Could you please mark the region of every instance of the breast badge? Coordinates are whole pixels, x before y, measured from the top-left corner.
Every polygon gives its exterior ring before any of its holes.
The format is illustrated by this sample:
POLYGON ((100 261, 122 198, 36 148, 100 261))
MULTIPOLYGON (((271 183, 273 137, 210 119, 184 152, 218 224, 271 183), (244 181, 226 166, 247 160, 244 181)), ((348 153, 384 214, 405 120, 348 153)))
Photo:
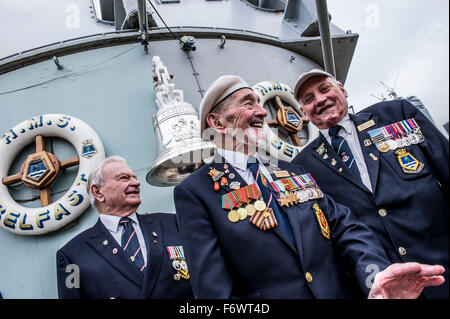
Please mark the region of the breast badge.
POLYGON ((317 202, 312 205, 312 209, 313 209, 318 222, 319 228, 320 226, 321 233, 323 237, 329 240, 331 236, 330 230, 327 219, 326 218, 323 212, 320 208, 317 202))
POLYGON ((417 159, 404 149, 400 149, 395 152, 397 156, 398 161, 404 172, 405 173, 409 174, 413 174, 420 173, 425 165, 417 160, 417 159))

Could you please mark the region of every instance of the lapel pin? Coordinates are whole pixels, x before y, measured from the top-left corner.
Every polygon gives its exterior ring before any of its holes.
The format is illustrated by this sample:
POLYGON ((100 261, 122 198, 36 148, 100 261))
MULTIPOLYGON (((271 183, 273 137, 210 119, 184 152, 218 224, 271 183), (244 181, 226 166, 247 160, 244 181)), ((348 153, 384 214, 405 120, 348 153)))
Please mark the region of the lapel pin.
POLYGON ((108 240, 104 240, 103 243, 104 246, 108 245, 108 240))
POLYGON ((368 146, 372 145, 372 141, 369 139, 365 139, 364 142, 364 146, 368 147, 368 146))
POLYGON ((157 238, 158 236, 156 232, 152 232, 153 237, 157 238))
POLYGON ((334 166, 338 163, 337 162, 336 159, 333 158, 331 162, 331 165, 334 166))
POLYGON ((115 247, 112 251, 113 254, 116 254, 118 251, 117 247, 116 249, 115 247))
POLYGON ((379 160, 378 159, 373 153, 369 153, 369 156, 375 161, 379 160))
POLYGON ((344 170, 341 168, 339 168, 338 171, 341 172, 344 170))

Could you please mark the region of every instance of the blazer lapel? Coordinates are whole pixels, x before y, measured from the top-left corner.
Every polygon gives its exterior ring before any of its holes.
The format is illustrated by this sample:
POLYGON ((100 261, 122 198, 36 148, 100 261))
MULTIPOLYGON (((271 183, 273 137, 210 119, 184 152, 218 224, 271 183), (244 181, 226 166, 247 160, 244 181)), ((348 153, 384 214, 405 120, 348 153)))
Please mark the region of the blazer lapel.
POLYGON ((160 221, 152 218, 143 218, 138 214, 139 223, 145 240, 147 251, 147 261, 144 273, 144 282, 142 292, 142 296, 145 300, 149 297, 154 289, 158 279, 161 267, 163 255, 163 240, 162 242, 163 235, 160 221))
POLYGON ((360 178, 357 178, 353 173, 342 160, 339 155, 335 152, 333 148, 327 141, 324 136, 320 132, 319 138, 312 142, 311 145, 314 152, 312 152, 313 156, 315 157, 333 172, 341 177, 346 179, 350 182, 367 192, 370 192, 363 184, 360 178), (325 150, 326 148, 326 153, 320 154, 318 150, 323 142, 325 150), (331 164, 336 161, 335 165, 331 164), (326 158, 325 154, 329 155, 326 158))
MULTIPOLYGON (((303 260, 303 248, 302 246, 303 240, 301 240, 301 228, 297 218, 293 218, 293 216, 297 216, 299 213, 293 214, 288 214, 287 208, 282 206, 277 202, 278 207, 285 213, 288 218, 290 224, 292 228, 294 235, 294 239, 296 242, 297 249, 291 242, 285 232, 281 230, 281 227, 274 227, 274 231, 279 237, 285 241, 288 246, 292 249, 299 255, 301 260, 303 260)), ((271 176, 273 181, 280 179, 272 171, 271 176)), ((284 167, 280 167, 274 170, 284 170, 284 167)), ((276 191, 269 187, 269 188, 273 194, 276 191)))
POLYGON ((107 262, 115 268, 126 278, 138 286, 142 288, 143 282, 143 275, 136 266, 132 263, 112 236, 103 224, 99 219, 93 228, 94 235, 89 237, 87 243, 107 262))
POLYGON ((357 130, 358 137, 368 172, 372 189, 372 193, 375 194, 379 169, 380 156, 379 151, 375 145, 371 143, 371 146, 365 146, 364 141, 370 139, 370 137, 367 133, 370 129, 374 129, 377 125, 377 117, 369 113, 359 113, 355 115, 350 115, 351 120, 353 121, 356 128, 360 125, 369 121, 373 119, 375 126, 366 129, 361 131, 357 130))

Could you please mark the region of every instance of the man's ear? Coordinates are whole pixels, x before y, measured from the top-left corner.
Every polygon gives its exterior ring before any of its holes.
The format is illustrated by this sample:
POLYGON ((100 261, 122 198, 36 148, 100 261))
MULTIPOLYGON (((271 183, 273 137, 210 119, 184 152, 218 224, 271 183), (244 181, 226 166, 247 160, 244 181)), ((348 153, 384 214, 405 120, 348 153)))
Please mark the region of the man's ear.
POLYGON ((224 125, 221 123, 219 115, 214 113, 209 113, 206 118, 206 121, 209 127, 212 128, 221 133, 224 128, 224 125))
POLYGON ((102 202, 104 201, 104 197, 100 190, 100 187, 97 185, 91 185, 90 187, 90 191, 91 193, 98 202, 102 202))
POLYGON ((342 83, 338 82, 338 87, 339 87, 341 91, 344 95, 345 98, 348 98, 348 94, 342 83))
POLYGON ((303 116, 303 120, 305 120, 309 121, 309 117, 305 113, 302 106, 300 104, 300 109, 301 113, 303 116))

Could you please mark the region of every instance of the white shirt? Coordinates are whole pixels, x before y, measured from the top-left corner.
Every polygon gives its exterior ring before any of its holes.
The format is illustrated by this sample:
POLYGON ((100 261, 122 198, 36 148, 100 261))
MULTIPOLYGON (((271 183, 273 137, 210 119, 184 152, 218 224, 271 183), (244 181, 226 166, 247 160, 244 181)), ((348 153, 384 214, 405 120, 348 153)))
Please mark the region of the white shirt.
MULTIPOLYGON (((248 185, 253 184, 257 184, 257 183, 250 169, 247 169, 247 164, 249 156, 243 153, 226 150, 218 148, 218 153, 228 162, 232 165, 243 179, 248 185)), ((269 183, 274 181, 273 180, 267 168, 264 165, 260 164, 260 172, 265 176, 269 183)), ((260 160, 256 152, 253 156, 259 160, 260 160)))
MULTIPOLYGON (((351 120, 348 114, 337 124, 342 126, 343 129, 339 131, 338 135, 344 138, 348 144, 353 155, 359 171, 361 176, 362 183, 372 192, 372 186, 371 188, 370 178, 367 167, 365 163, 364 158, 360 144, 355 125, 351 120)), ((331 146, 331 138, 329 134, 329 129, 321 129, 320 131, 324 136, 331 146)))
MULTIPOLYGON (((125 226, 119 224, 121 217, 119 216, 109 215, 103 214, 99 214, 102 224, 107 228, 109 232, 119 245, 121 247, 121 237, 125 226)), ((126 217, 131 218, 132 224, 135 230, 138 240, 141 247, 141 252, 142 252, 145 264, 147 264, 147 252, 144 238, 135 212, 126 217)))

